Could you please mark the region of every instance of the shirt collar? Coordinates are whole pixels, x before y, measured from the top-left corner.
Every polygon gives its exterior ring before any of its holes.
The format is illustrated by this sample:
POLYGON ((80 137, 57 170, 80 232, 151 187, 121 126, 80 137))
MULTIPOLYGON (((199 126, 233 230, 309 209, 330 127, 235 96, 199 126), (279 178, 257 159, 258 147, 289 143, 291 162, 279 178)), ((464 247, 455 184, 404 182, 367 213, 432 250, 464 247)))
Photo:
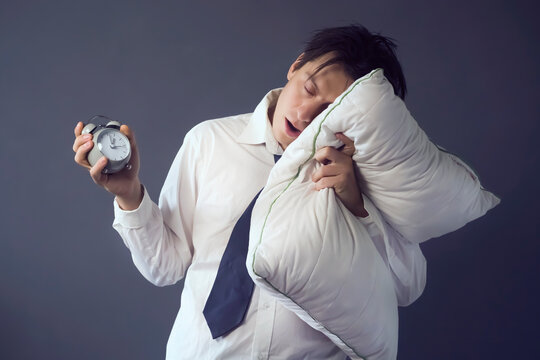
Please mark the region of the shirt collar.
POLYGON ((244 144, 260 144, 264 143, 268 151, 274 154, 282 154, 283 151, 273 135, 272 126, 268 117, 268 110, 270 107, 275 105, 282 89, 278 88, 268 92, 255 109, 248 123, 243 131, 238 138, 237 141, 244 144))

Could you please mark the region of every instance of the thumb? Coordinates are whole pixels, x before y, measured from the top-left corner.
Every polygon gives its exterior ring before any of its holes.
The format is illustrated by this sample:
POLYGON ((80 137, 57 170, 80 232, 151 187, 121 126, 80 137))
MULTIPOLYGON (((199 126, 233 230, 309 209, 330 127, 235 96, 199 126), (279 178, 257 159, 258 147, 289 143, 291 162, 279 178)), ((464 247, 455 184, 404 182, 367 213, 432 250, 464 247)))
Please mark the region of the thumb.
POLYGON ((355 148, 354 141, 349 138, 342 133, 336 133, 335 135, 337 139, 341 141, 344 145, 338 150, 344 154, 351 157, 355 152, 355 148))
POLYGON ((94 182, 100 186, 104 186, 108 178, 108 174, 103 174, 102 171, 108 163, 108 159, 104 156, 102 156, 94 165, 89 171, 90 171, 90 175, 94 182))

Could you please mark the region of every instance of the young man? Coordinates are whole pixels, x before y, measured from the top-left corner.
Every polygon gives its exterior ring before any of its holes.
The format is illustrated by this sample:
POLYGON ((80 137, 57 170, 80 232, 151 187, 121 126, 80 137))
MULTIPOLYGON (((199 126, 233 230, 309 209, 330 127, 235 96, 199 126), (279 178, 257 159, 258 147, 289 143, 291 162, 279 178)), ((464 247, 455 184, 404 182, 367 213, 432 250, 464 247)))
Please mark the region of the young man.
MULTIPOLYGON (((134 263, 144 277, 157 286, 171 285, 185 277, 180 309, 167 345, 167 359, 267 359, 346 359, 345 355, 324 335, 310 327, 264 292, 254 287, 247 309, 239 326, 214 339, 203 313, 217 276, 219 266, 236 223, 257 194, 264 186, 274 163, 273 155, 280 155, 310 123, 320 113, 340 95, 354 80, 381 66, 399 96, 404 97, 406 89, 402 72, 393 50, 394 44, 384 37, 372 34, 360 25, 320 30, 311 40, 304 51, 290 67, 284 88, 270 91, 252 113, 202 122, 189 132, 170 169, 159 198, 159 205, 153 202, 138 179, 139 159, 133 132, 124 124, 121 129, 130 139, 132 148, 131 169, 110 175, 100 173, 108 161, 103 157, 92 169, 85 158, 92 145, 91 136, 81 134, 83 123, 76 124, 74 148, 77 164, 89 169, 92 179, 114 195, 115 220, 113 225, 131 252, 134 263)), ((339 198, 349 210, 360 218, 367 216, 351 157, 354 151, 353 142, 341 134, 335 134, 345 145, 338 149, 328 147, 319 150, 315 157, 322 165, 313 177, 317 190, 332 187, 339 198)))

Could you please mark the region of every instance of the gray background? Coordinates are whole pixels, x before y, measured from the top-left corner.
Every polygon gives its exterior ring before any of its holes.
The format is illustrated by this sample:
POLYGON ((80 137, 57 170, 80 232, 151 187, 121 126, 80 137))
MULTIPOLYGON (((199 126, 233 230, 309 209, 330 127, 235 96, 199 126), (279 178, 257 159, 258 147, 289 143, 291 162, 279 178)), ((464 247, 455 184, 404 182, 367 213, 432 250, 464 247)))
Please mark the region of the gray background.
POLYGON ((0 221, 0 359, 163 359, 166 342, 179 305, 180 285, 160 289, 145 281, 132 264, 128 250, 111 226, 113 218, 112 196, 94 185, 85 170, 75 165, 71 148, 75 123, 100 113, 131 125, 136 132, 142 155, 141 177, 154 200, 187 130, 206 119, 252 111, 267 90, 284 85, 286 72, 313 29, 357 22, 398 40, 400 57, 410 90, 407 103, 415 118, 434 141, 461 156, 477 170, 485 187, 501 197, 503 203, 482 218, 453 233, 427 242, 422 246, 428 261, 428 284, 422 297, 413 305, 400 309, 399 359, 442 359, 531 358, 539 352, 539 244, 538 217, 539 43, 538 6, 534 1, 248 1, 4 1, 0 2, 0 148, 2 201, 0 221))

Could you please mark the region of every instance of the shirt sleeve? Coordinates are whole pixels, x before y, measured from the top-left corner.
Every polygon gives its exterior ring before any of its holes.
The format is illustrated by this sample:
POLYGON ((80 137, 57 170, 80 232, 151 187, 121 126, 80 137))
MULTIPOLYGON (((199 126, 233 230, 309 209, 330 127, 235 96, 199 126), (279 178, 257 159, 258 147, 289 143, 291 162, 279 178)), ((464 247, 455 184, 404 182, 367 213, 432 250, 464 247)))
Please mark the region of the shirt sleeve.
POLYGON ((366 218, 357 217, 365 226, 377 250, 391 271, 399 307, 409 305, 419 298, 425 288, 426 280, 426 260, 420 248, 418 243, 412 243, 406 239, 389 224, 384 219, 368 197, 362 194, 366 208, 369 214, 366 218))
POLYGON ((184 143, 175 157, 161 191, 158 206, 150 197, 146 188, 144 191, 143 200, 137 209, 129 211, 121 210, 115 198, 113 228, 117 231, 130 251, 134 264, 143 276, 154 285, 161 286, 171 285, 182 279, 191 262, 193 254, 193 245, 192 234, 194 213, 197 201, 197 180, 201 162, 197 158, 199 154, 197 140, 189 132, 186 136, 184 143))

